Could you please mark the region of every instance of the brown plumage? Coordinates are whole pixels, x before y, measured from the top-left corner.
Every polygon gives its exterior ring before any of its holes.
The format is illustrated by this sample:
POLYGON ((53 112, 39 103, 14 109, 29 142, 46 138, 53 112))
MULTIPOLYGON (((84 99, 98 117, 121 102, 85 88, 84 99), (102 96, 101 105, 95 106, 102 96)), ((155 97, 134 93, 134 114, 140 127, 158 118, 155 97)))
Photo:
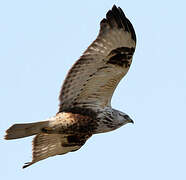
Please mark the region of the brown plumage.
POLYGON ((89 138, 94 134, 108 132, 118 128, 125 124, 133 122, 128 115, 112 108, 111 105, 111 99, 115 89, 120 81, 128 71, 132 63, 132 59, 136 44, 136 35, 133 27, 120 8, 114 5, 112 9, 108 11, 105 18, 100 22, 100 31, 96 39, 87 49, 76 63, 72 67, 68 73, 61 89, 59 98, 60 102, 58 113, 53 117, 46 120, 47 121, 24 124, 16 124, 10 127, 6 132, 5 139, 15 139, 29 136, 36 135, 33 141, 33 155, 32 162, 27 163, 23 168, 27 167, 39 161, 47 158, 51 156, 59 155, 75 151, 82 147, 88 138, 89 138))

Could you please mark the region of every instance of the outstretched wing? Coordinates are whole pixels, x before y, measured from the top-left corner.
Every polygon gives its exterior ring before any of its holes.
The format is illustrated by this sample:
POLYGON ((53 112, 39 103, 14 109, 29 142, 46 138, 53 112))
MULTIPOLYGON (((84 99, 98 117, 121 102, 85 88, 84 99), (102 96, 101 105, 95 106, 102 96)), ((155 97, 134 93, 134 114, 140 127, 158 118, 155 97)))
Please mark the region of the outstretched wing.
POLYGON ((103 108, 106 106, 110 106, 111 99, 114 91, 116 87, 122 78, 128 71, 132 61, 132 57, 135 50, 136 42, 136 37, 134 29, 130 22, 123 13, 122 9, 114 5, 112 9, 108 11, 105 18, 100 22, 100 30, 99 34, 97 38, 88 48, 80 58, 73 66, 68 73, 61 90, 59 98, 60 102, 60 107, 59 112, 64 111, 75 108, 89 108, 94 109, 103 108))
POLYGON ((33 140, 33 153, 32 162, 24 163, 26 164, 22 167, 25 168, 37 162, 52 156, 65 154, 69 152, 75 151, 81 148, 82 146, 91 135, 84 135, 80 136, 72 135, 73 136, 67 135, 67 136, 60 134, 49 134, 41 133, 37 135, 36 135, 34 139, 33 140))

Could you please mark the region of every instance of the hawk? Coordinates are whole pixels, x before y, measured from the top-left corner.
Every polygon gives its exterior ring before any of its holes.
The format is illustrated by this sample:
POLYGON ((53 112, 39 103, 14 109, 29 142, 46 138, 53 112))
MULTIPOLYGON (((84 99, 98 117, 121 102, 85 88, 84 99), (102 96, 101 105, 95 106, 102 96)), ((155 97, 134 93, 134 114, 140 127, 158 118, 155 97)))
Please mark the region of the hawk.
POLYGON ((130 21, 126 17, 121 8, 114 5, 111 10, 108 11, 105 18, 101 20, 99 33, 96 39, 87 49, 83 54, 75 63, 69 71, 63 84, 60 92, 59 99, 60 103, 58 112, 55 116, 44 121, 24 124, 13 124, 6 132, 5 138, 6 140, 21 138, 29 136, 36 135, 33 140, 33 146, 32 161, 25 164, 22 168, 25 168, 39 161, 55 155, 60 155, 80 149, 91 136, 95 134, 107 132, 114 130, 128 123, 133 123, 133 120, 126 114, 111 107, 111 99, 115 89, 120 81, 127 73, 130 67, 136 44, 136 37, 134 29, 130 21))

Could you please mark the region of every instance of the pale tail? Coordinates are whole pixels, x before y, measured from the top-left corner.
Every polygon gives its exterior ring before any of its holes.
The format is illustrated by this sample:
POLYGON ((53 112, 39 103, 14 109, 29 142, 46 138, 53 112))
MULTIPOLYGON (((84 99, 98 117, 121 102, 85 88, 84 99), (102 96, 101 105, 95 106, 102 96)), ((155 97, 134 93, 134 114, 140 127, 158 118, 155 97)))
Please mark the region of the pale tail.
POLYGON ((20 124, 16 124, 12 125, 9 129, 7 129, 5 137, 5 139, 10 140, 10 139, 14 139, 21 138, 34 135, 40 133, 42 129, 42 128, 47 127, 48 127, 49 121, 44 121, 40 122, 32 123, 20 124))

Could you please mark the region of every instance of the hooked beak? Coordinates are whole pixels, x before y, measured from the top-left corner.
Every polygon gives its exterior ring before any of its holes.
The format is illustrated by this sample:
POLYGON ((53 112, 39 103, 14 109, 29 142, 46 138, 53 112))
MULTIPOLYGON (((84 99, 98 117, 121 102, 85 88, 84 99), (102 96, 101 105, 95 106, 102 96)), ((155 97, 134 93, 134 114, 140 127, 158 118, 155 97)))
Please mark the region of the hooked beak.
POLYGON ((127 123, 131 123, 134 124, 134 122, 128 115, 125 117, 127 121, 127 123))
POLYGON ((130 123, 134 124, 134 122, 131 118, 130 120, 129 118, 128 123, 130 123))

